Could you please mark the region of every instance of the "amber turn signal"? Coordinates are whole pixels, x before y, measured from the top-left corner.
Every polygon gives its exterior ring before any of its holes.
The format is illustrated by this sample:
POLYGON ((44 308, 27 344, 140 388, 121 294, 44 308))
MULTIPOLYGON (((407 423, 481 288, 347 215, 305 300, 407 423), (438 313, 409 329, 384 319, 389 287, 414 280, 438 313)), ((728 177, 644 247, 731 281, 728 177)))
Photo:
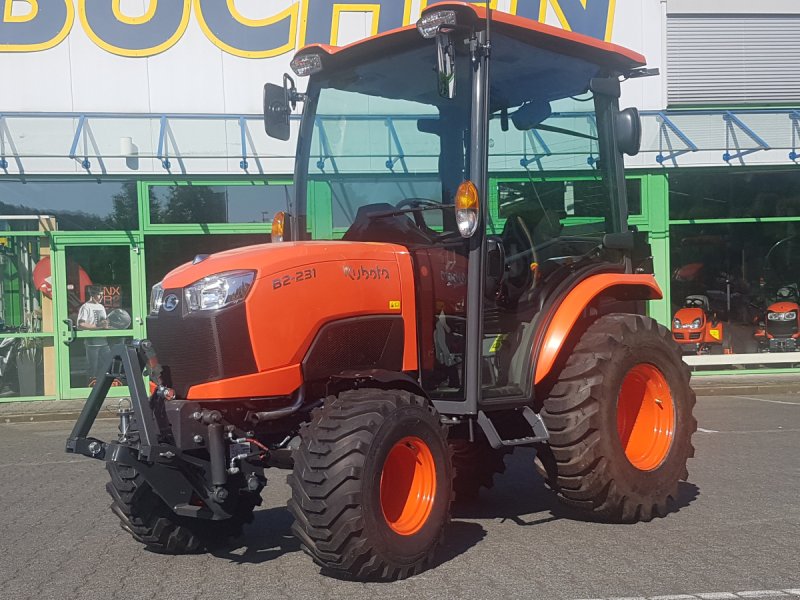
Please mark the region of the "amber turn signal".
POLYGON ((274 217, 272 221, 271 238, 272 242, 284 242, 284 231, 286 219, 286 213, 280 210, 274 217))
POLYGON ((459 187, 456 193, 455 200, 456 219, 459 230, 462 237, 467 238, 471 237, 477 229, 479 220, 479 197, 477 189, 471 181, 465 180, 459 187))

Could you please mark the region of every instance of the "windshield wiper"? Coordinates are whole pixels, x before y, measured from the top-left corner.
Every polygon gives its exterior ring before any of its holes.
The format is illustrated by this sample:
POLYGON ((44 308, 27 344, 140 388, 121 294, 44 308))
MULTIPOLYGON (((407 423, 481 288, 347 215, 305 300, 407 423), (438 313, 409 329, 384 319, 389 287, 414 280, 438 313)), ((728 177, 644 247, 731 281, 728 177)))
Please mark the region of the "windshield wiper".
POLYGON ((412 212, 419 212, 431 210, 441 210, 450 205, 442 205, 435 206, 426 206, 410 207, 388 211, 379 211, 366 213, 367 217, 372 218, 382 218, 401 215, 412 212))
POLYGON ((600 139, 598 137, 583 133, 571 130, 550 125, 538 124, 540 125, 534 125, 533 128, 534 129, 569 135, 575 137, 597 141, 600 139))

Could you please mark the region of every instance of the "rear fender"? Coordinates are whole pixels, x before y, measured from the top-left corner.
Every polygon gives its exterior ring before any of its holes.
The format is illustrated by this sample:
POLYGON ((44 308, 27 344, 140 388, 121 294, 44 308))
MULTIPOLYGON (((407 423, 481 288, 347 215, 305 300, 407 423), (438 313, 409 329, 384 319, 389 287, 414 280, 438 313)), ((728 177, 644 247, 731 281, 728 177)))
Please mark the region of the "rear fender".
POLYGON ((616 274, 606 273, 591 276, 583 280, 568 292, 545 326, 545 332, 541 342, 538 346, 538 354, 534 358, 535 372, 534 383, 538 384, 550 374, 559 356, 574 328, 586 309, 599 297, 606 296, 620 300, 647 300, 660 299, 663 295, 654 277, 647 274, 616 274))

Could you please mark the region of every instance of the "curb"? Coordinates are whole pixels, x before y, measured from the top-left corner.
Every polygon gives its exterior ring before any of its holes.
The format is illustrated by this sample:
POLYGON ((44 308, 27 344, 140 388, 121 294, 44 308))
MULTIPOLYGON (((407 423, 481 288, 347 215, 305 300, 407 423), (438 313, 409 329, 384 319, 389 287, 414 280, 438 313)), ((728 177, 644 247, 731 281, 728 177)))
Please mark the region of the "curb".
POLYGON ((694 388, 695 392, 697 396, 730 396, 753 395, 780 394, 796 394, 800 393, 800 383, 795 384, 752 385, 748 386, 699 386, 694 388))
MULTIPOLYGON (((44 413, 21 413, 9 414, 0 416, 0 424, 12 424, 44 422, 77 421, 80 414, 79 412, 48 412, 44 413)), ((110 414, 106 416, 101 413, 97 418, 98 421, 116 419, 116 416, 110 414)))
MULTIPOLYGON (((697 396, 702 397, 751 395, 780 394, 800 394, 800 381, 791 384, 749 385, 738 386, 724 385, 698 385, 693 388, 697 396)), ((81 413, 78 409, 69 411, 37 412, 27 412, 23 411, 5 414, 0 413, 0 424, 12 424, 46 422, 76 421, 81 413)), ((113 420, 117 419, 116 413, 104 407, 98 416, 96 420, 113 420)))

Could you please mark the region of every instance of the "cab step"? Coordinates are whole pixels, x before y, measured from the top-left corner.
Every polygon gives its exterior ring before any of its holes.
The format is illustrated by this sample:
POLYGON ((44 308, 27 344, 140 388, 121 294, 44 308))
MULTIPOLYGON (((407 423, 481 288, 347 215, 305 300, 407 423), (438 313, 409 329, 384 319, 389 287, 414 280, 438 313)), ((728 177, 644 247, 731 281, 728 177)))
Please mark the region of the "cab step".
POLYGON ((530 426, 532 430, 532 435, 520 438, 503 440, 494 424, 484 411, 478 411, 478 423, 481 427, 491 447, 495 449, 506 447, 525 445, 547 441, 549 438, 549 433, 544 423, 539 414, 535 412, 530 407, 526 406, 521 409, 522 415, 530 426))

